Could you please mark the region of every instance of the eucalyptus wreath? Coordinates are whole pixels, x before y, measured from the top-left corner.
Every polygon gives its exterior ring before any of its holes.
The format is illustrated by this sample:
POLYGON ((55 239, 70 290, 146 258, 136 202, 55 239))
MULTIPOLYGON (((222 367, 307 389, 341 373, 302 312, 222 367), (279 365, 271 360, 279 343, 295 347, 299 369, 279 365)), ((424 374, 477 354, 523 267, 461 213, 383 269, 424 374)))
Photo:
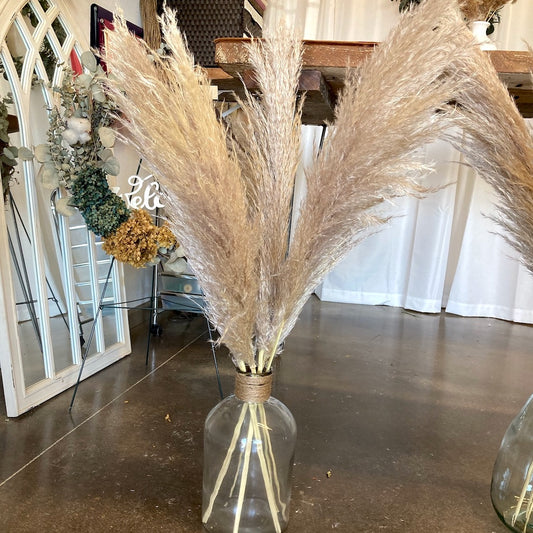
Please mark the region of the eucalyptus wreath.
POLYGON ((118 259, 138 267, 157 261, 160 255, 167 254, 176 246, 176 239, 165 226, 164 231, 153 224, 148 213, 144 211, 142 217, 135 211, 129 209, 125 201, 110 189, 107 175, 117 176, 121 167, 113 152, 116 135, 112 127, 117 110, 114 101, 106 91, 107 76, 90 51, 80 55, 85 72, 78 75, 69 68, 65 68, 61 86, 51 88, 57 99, 56 105, 49 110, 49 124, 46 143, 36 146, 33 153, 41 166, 39 178, 43 187, 53 190, 59 188, 63 191, 62 198, 56 201, 57 212, 69 217, 77 208, 86 222, 88 229, 104 239, 104 248, 107 239, 112 239, 106 250, 118 259), (125 240, 127 232, 118 229, 137 226, 138 239, 131 242, 125 240), (128 250, 127 254, 121 251, 126 246, 128 250))

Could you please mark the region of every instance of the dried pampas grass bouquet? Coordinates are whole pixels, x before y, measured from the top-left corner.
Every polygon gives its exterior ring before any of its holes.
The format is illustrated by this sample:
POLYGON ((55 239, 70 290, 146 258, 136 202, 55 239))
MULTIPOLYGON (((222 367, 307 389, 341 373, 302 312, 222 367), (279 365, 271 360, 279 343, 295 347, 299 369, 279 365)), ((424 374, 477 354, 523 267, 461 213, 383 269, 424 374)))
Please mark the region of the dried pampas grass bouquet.
MULTIPOLYGON (((248 497, 260 483, 271 529, 279 533, 287 522, 287 486, 291 445, 285 441, 277 448, 268 399, 270 393, 263 376, 269 376, 274 359, 315 287, 358 241, 388 220, 379 210, 381 203, 406 194, 424 194, 416 178, 429 170, 419 159, 421 146, 447 134, 449 127, 458 124, 468 133, 464 150, 472 163, 506 194, 507 184, 516 169, 505 162, 506 142, 529 143, 522 128, 511 138, 504 133, 494 138, 478 135, 479 125, 496 119, 497 99, 505 98, 493 70, 471 75, 488 64, 477 65, 481 52, 476 49, 456 1, 424 0, 418 9, 403 14, 399 24, 359 70, 349 75, 335 110, 335 120, 313 165, 306 170, 306 196, 298 207, 295 225, 290 229, 295 174, 300 160, 301 105, 297 97, 302 51, 301 41, 283 27, 250 44, 247 53, 261 92, 242 101, 240 131, 231 136, 214 111, 209 84, 201 70, 196 68, 171 11, 165 10, 161 23, 169 57, 162 58, 129 33, 120 17, 108 37, 107 63, 112 73, 109 86, 118 103, 127 141, 139 151, 166 193, 166 215, 204 291, 207 315, 230 352, 237 372, 236 398, 245 401, 236 410, 224 451, 219 455, 205 451, 203 520, 207 528, 217 527, 219 516, 231 514, 229 530, 237 533, 242 522, 255 532, 248 497), (495 142, 501 157, 491 166, 489 155, 495 142), (240 376, 259 377, 252 388, 240 376), (477 101, 479 94, 490 103, 491 109, 477 101)), ((516 190, 520 190, 530 169, 522 158, 516 190)), ((525 228, 512 226, 510 211, 504 211, 505 222, 517 237, 525 228)), ((206 445, 210 442, 212 416, 206 420, 206 445)), ((458 137, 450 134, 451 141, 459 145, 458 137)))
POLYGON ((307 172, 307 195, 299 209, 296 226, 289 232, 295 175, 300 159, 301 111, 296 101, 301 64, 301 42, 285 29, 278 29, 249 45, 249 59, 260 87, 260 97, 241 102, 244 116, 239 148, 228 141, 226 126, 220 122, 214 110, 208 80, 194 64, 171 11, 165 10, 161 26, 170 56, 164 59, 149 50, 144 43, 129 34, 123 20, 117 19, 115 31, 108 33, 107 61, 113 74, 111 88, 121 109, 127 140, 140 152, 167 194, 166 214, 204 291, 208 317, 218 330, 238 369, 254 373, 269 372, 276 353, 293 327, 304 304, 316 286, 366 232, 386 221, 375 208, 385 200, 422 190, 414 178, 428 170, 418 158, 417 148, 439 137, 449 125, 453 111, 448 105, 465 81, 454 74, 457 65, 467 61, 470 38, 457 7, 448 0, 428 0, 417 11, 404 14, 402 22, 359 71, 349 75, 336 109, 336 118, 316 163, 307 172))

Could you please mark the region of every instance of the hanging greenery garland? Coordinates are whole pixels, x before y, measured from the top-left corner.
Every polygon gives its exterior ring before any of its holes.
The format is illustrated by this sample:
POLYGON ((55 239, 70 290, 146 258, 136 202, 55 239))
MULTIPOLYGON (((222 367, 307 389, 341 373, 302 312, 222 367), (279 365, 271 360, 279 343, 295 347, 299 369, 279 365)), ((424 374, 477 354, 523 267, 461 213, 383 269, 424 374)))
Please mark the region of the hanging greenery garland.
POLYGON ((153 264, 166 257, 177 245, 176 239, 166 225, 159 227, 154 224, 150 215, 144 210, 129 209, 125 201, 111 190, 106 176, 117 176, 121 167, 113 152, 116 135, 111 127, 116 111, 115 104, 105 91, 106 75, 91 52, 84 52, 80 58, 86 72, 77 74, 66 67, 62 86, 52 88, 59 101, 50 111, 46 143, 36 146, 33 152, 35 157, 42 165, 38 176, 43 187, 53 190, 60 188, 64 194, 56 203, 56 209, 61 215, 70 216, 78 209, 90 230, 103 238, 103 249, 118 260, 138 268, 153 264))

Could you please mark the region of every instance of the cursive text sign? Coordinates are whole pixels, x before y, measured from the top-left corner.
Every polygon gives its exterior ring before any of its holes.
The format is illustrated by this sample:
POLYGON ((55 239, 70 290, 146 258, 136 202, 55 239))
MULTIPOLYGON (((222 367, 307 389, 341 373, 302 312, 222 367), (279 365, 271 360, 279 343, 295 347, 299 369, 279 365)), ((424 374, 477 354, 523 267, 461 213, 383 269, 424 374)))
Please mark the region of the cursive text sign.
POLYGON ((131 192, 119 194, 120 189, 116 186, 111 189, 126 202, 128 208, 135 209, 145 209, 150 211, 155 209, 164 207, 160 200, 160 186, 158 182, 153 179, 153 175, 149 175, 144 178, 135 175, 128 177, 128 183, 131 187, 131 192))

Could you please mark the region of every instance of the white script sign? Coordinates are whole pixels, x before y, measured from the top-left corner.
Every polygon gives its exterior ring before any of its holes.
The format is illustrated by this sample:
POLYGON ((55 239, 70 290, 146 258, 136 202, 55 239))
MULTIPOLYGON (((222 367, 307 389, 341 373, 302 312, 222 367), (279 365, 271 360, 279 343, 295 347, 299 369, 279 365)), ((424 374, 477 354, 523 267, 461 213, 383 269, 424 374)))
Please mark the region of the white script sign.
POLYGON ((117 186, 112 188, 113 192, 121 197, 126 203, 128 208, 137 209, 145 209, 150 211, 155 209, 164 207, 160 200, 160 186, 158 182, 154 180, 153 175, 149 175, 144 178, 134 175, 127 179, 132 188, 130 192, 119 194, 120 189, 117 186), (152 179, 151 183, 145 183, 151 179, 152 179))

